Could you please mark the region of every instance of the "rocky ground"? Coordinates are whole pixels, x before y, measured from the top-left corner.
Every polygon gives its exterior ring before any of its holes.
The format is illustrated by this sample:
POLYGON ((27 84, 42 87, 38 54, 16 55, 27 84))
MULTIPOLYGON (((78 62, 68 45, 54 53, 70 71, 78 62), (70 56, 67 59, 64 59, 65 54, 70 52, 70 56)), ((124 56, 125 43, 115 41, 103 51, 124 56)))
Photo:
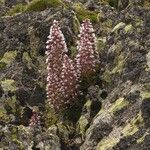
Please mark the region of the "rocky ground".
POLYGON ((50 0, 51 2, 36 0, 32 3, 31 0, 0 0, 0 149, 5 150, 78 150, 150 150, 150 4, 149 0, 88 0, 72 1, 50 0), (49 33, 49 29, 54 19, 60 20, 61 27, 64 34, 72 59, 76 53, 76 42, 80 24, 84 18, 90 18, 96 31, 97 41, 101 65, 95 81, 89 85, 82 85, 84 95, 79 98, 77 104, 60 116, 53 113, 46 102, 45 90, 46 80, 45 53, 45 44, 49 33), (29 126, 30 120, 35 107, 40 118, 40 124, 34 127, 29 126))

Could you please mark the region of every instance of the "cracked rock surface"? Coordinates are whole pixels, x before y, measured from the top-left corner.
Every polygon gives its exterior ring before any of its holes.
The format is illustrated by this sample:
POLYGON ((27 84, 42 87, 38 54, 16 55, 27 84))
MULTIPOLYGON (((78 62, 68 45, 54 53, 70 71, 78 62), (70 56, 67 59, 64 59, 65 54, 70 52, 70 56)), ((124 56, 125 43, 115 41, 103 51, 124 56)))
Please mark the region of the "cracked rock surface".
MULTIPOLYGON (((90 0, 86 1, 82 0, 69 2, 62 1, 56 5, 44 6, 41 4, 31 6, 32 0, 0 0, 0 149, 9 150, 31 149, 50 150, 150 150, 150 2, 147 0, 120 0, 116 1, 108 0, 90 0), (57 19, 60 23, 62 31, 65 37, 69 52, 72 58, 75 56, 77 36, 79 32, 79 25, 83 19, 88 17, 92 21, 95 31, 97 39, 97 44, 100 57, 100 67, 99 72, 96 77, 96 81, 87 85, 83 85, 83 94, 73 108, 68 110, 63 116, 59 117, 51 111, 46 102, 46 96, 45 87, 46 83, 45 46, 50 27, 54 19, 57 19), (29 123, 35 107, 37 107, 40 118, 41 124, 35 127, 30 127, 29 123)), ((53 0, 53 3, 57 1, 53 0)))

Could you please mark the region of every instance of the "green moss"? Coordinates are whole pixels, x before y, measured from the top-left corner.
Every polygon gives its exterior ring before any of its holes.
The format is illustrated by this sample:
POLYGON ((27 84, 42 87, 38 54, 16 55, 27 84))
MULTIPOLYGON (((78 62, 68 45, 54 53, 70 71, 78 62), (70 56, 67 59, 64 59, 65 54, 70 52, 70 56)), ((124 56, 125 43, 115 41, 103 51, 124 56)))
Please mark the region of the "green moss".
POLYGON ((21 150, 23 150, 27 148, 28 147, 29 149, 33 149, 30 147, 33 147, 33 143, 32 140, 29 144, 28 142, 29 145, 27 146, 22 139, 22 138, 26 138, 23 140, 31 140, 32 138, 31 133, 31 129, 22 125, 18 125, 20 126, 12 126, 10 132, 11 130, 11 137, 10 137, 13 142, 15 145, 16 149, 21 150))
MULTIPOLYGON (((136 17, 138 18, 135 18, 135 22, 134 26, 138 27, 139 26, 143 26, 144 25, 144 21, 140 18, 136 17)), ((136 31, 141 32, 141 29, 139 28, 136 29, 138 30, 136 31)))
POLYGON ((138 139, 137 140, 138 145, 139 144, 143 142, 147 134, 148 135, 150 133, 146 132, 145 132, 143 136, 142 136, 138 139))
MULTIPOLYGON (((87 126, 89 123, 88 119, 86 114, 84 115, 82 115, 79 119, 77 125, 77 129, 79 133, 83 136, 84 136, 87 129, 87 126)), ((84 108, 88 111, 87 114, 90 113, 89 111, 92 103, 91 100, 86 100, 88 101, 84 104, 84 108)))
POLYGON ((109 113, 110 112, 116 113, 115 112, 120 110, 125 107, 128 106, 129 102, 125 100, 123 99, 125 98, 120 98, 116 100, 109 109, 109 113))
POLYGON ((145 91, 141 92, 141 94, 142 100, 150 98, 150 92, 146 91, 145 91))
POLYGON ((26 52, 24 52, 23 55, 22 59, 24 60, 22 61, 31 62, 32 60, 28 53, 26 52))
POLYGON ((31 57, 30 57, 28 52, 24 52, 23 55, 22 59, 24 63, 26 63, 29 69, 31 69, 33 65, 31 57))
POLYGON ((19 150, 24 150, 24 147, 22 142, 17 139, 12 139, 12 140, 19 148, 19 150))
POLYGON ((107 137, 109 138, 105 138, 101 140, 97 146, 96 150, 107 150, 111 148, 119 142, 119 140, 115 138, 113 138, 107 137))
POLYGON ((104 73, 103 74, 103 80, 104 80, 108 83, 112 82, 111 81, 111 79, 112 75, 119 74, 121 74, 123 70, 123 68, 127 58, 127 55, 125 58, 124 53, 120 53, 120 54, 119 56, 119 51, 120 51, 119 47, 118 47, 115 52, 117 57, 115 58, 114 63, 115 66, 112 71, 108 69, 107 65, 106 68, 106 69, 104 73))
POLYGON ((143 142, 146 136, 147 135, 148 135, 147 131, 145 134, 144 132, 144 135, 138 139, 137 140, 136 142, 139 144, 143 142))
POLYGON ((123 128, 122 132, 123 136, 130 136, 134 134, 139 130, 139 126, 143 126, 143 119, 140 111, 139 114, 135 117, 123 128))
POLYGON ((92 103, 91 100, 86 100, 88 101, 84 104, 84 108, 85 106, 88 110, 90 108, 92 103))
POLYGON ((121 22, 115 26, 112 30, 112 32, 116 32, 116 34, 119 29, 124 27, 125 25, 125 23, 121 22))
POLYGON ((98 18, 97 15, 99 14, 93 11, 86 10, 86 9, 82 3, 75 3, 73 6, 73 7, 75 10, 77 14, 77 16, 80 22, 84 21, 83 20, 88 18, 89 19, 93 22, 95 23, 98 22, 98 18))
POLYGON ((98 113, 97 115, 99 115, 105 112, 104 108, 102 107, 98 113))
POLYGON ((74 15, 73 20, 73 30, 75 34, 78 34, 80 29, 80 23, 76 15, 74 15))
POLYGON ((45 108, 44 117, 45 120, 44 121, 45 125, 47 128, 54 124, 56 124, 59 120, 58 114, 57 116, 54 112, 55 111, 51 109, 49 105, 50 104, 46 104, 45 108))
POLYGON ((111 73, 108 69, 107 67, 105 71, 103 74, 103 80, 108 83, 111 83, 111 73))
POLYGON ((6 0, 0 0, 0 5, 5 3, 3 2, 6 0))
POLYGON ((125 58, 123 53, 122 53, 117 57, 116 58, 114 61, 115 65, 116 64, 114 69, 113 69, 111 73, 114 74, 118 73, 121 74, 126 60, 126 58, 125 58))
POLYGON ((6 79, 2 81, 1 80, 1 85, 4 91, 9 91, 13 92, 17 90, 17 88, 15 84, 15 81, 11 79, 6 79))
POLYGON ((144 86, 144 90, 146 91, 150 91, 150 83, 145 83, 144 86))
POLYGON ((18 4, 9 9, 9 10, 6 14, 6 15, 13 16, 19 13, 31 11, 39 11, 46 10, 44 9, 51 7, 55 7, 53 8, 60 6, 64 6, 64 5, 61 0, 33 0, 28 4, 24 5, 22 4, 18 4))
POLYGON ((7 112, 4 108, 5 107, 0 106, 0 120, 6 123, 9 119, 9 115, 8 117, 7 112))
POLYGON ((63 141, 67 142, 69 139, 69 135, 72 131, 73 133, 71 126, 72 125, 67 125, 67 123, 61 122, 59 123, 57 123, 58 131, 59 129, 59 135, 62 137, 60 138, 64 140, 63 141))
POLYGON ((97 48, 99 53, 100 53, 100 49, 101 50, 105 47, 106 39, 107 38, 98 38, 97 41, 97 48))
POLYGON ((89 122, 88 121, 86 117, 85 116, 81 116, 78 122, 78 124, 77 128, 79 132, 82 136, 84 136, 86 129, 87 126, 89 122))
POLYGON ((140 94, 142 98, 142 100, 149 99, 150 99, 150 83, 145 83, 142 89, 140 94))
MULTIPOLYGON (((13 96, 11 97, 7 97, 7 101, 5 101, 4 106, 4 107, 6 110, 8 114, 13 114, 15 117, 17 114, 17 112, 19 108, 16 104, 17 104, 16 97, 17 96, 13 96)), ((19 115, 20 115, 20 114, 19 113, 19 115)))
POLYGON ((71 54, 71 58, 75 58, 76 54, 77 54, 77 50, 75 46, 71 46, 70 48, 71 54))
POLYGON ((6 63, 2 62, 0 62, 0 70, 5 68, 7 65, 6 63))
POLYGON ((11 138, 13 139, 17 139, 17 127, 13 127, 11 131, 11 138))
POLYGON ((19 13, 21 13, 25 11, 26 7, 27 6, 22 4, 18 4, 16 5, 9 9, 9 10, 6 14, 6 15, 13 16, 19 13))
POLYGON ((125 26, 125 28, 124 28, 126 33, 132 30, 133 28, 132 24, 128 24, 130 25, 125 26))
POLYGON ((107 27, 108 30, 112 29, 113 22, 112 19, 107 19, 103 24, 104 27, 107 27))
POLYGON ((10 51, 6 52, 3 56, 3 57, 0 61, 0 63, 4 63, 8 65, 12 63, 14 61, 17 54, 17 52, 15 51, 10 51))
POLYGON ((63 6, 64 5, 61 0, 35 0, 31 1, 28 5, 27 4, 26 11, 40 11, 44 10, 49 7, 56 7, 63 6))

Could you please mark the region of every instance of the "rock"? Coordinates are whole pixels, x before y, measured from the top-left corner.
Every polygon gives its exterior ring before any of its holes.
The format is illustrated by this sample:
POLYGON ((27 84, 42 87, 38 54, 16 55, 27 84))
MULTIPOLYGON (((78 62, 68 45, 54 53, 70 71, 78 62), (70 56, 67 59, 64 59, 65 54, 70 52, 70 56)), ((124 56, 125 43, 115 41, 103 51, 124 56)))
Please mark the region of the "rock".
POLYGON ((11 126, 1 127, 1 131, 0 134, 2 135, 1 138, 1 144, 3 144, 3 148, 7 148, 6 149, 9 147, 11 149, 35 149, 33 148, 45 149, 60 150, 60 142, 59 138, 56 134, 56 132, 57 128, 53 126, 54 127, 49 128, 47 131, 42 133, 40 130, 34 129, 28 128, 30 127, 25 127, 21 125, 22 126, 11 126), (36 130, 36 133, 35 131, 36 130))
POLYGON ((149 0, 136 0, 132 1, 126 0, 110 1, 87 1, 83 0, 68 2, 60 1, 59 5, 43 6, 47 1, 40 6, 25 0, 5 0, 5 3, 0 2, 0 71, 0 141, 0 149, 47 149, 58 150, 62 149, 83 150, 106 150, 110 149, 119 150, 139 150, 150 149, 150 145, 149 140, 150 136, 150 132, 149 128, 150 124, 150 106, 149 102, 150 96, 150 76, 149 27, 150 14, 149 11, 149 0), (90 83, 84 82, 81 88, 83 95, 79 96, 77 103, 65 112, 59 115, 54 113, 47 103, 45 90, 46 84, 45 43, 49 34, 49 28, 55 18, 60 22, 61 28, 66 40, 69 51, 69 55, 74 58, 76 54, 76 46, 77 36, 79 32, 80 24, 85 17, 91 19, 98 39, 97 42, 100 59, 100 70, 90 83), (41 118, 41 124, 34 128, 29 125, 32 114, 33 107, 38 107, 41 118))

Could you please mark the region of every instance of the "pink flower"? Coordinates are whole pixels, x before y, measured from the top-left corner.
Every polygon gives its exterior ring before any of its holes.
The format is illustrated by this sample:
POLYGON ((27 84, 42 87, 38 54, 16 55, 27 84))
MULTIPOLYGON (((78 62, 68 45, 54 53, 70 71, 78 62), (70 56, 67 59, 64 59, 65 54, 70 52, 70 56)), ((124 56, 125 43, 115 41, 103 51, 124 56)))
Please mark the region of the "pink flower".
POLYGON ((60 88, 61 87, 60 80, 60 76, 62 69, 63 61, 63 57, 64 53, 68 51, 67 48, 65 41, 65 39, 60 29, 58 21, 54 20, 53 24, 50 29, 50 35, 48 36, 47 47, 46 45, 47 52, 46 50, 47 59, 46 59, 48 75, 47 80, 47 95, 48 101, 53 107, 56 103, 57 105, 58 100, 61 99, 60 88))
POLYGON ((32 127, 36 127, 41 125, 41 123, 40 119, 41 119, 39 115, 37 110, 36 109, 34 110, 33 108, 32 113, 32 115, 29 122, 29 126, 32 127))
POLYGON ((53 24, 50 29, 50 35, 48 36, 47 47, 46 45, 47 52, 46 50, 47 59, 46 59, 48 75, 47 78, 47 88, 46 86, 47 94, 47 98, 50 105, 57 111, 63 110, 66 106, 67 103, 71 103, 75 98, 75 97, 77 90, 76 91, 77 83, 77 77, 76 79, 77 74, 74 67, 73 62, 73 61, 69 59, 69 58, 65 53, 68 51, 67 48, 64 37, 60 29, 58 22, 54 20, 53 24))
POLYGON ((61 90, 64 100, 65 99, 64 103, 67 104, 72 104, 75 100, 77 97, 78 87, 77 72, 76 72, 74 64, 72 60, 65 54, 63 58, 63 65, 61 75, 61 79, 62 83, 61 81, 62 85, 61 90))
POLYGON ((68 50, 66 44, 65 39, 61 31, 59 26, 58 21, 54 20, 53 24, 50 29, 50 34, 48 37, 48 41, 46 42, 47 46, 46 45, 47 52, 46 50, 47 59, 46 59, 48 75, 47 73, 47 88, 46 86, 47 93, 47 97, 49 104, 53 107, 56 112, 60 112, 75 103, 75 99, 76 100, 79 93, 79 87, 78 83, 80 82, 82 76, 88 78, 96 72, 96 65, 98 64, 99 60, 98 53, 96 47, 96 40, 93 28, 91 22, 87 19, 86 19, 81 26, 81 29, 77 46, 78 53, 76 57, 76 61, 75 65, 74 62, 69 58, 67 54, 68 50))
POLYGON ((77 47, 78 53, 76 57, 76 61, 77 69, 79 77, 81 76, 84 77, 91 77, 89 76, 96 72, 96 66, 98 63, 98 57, 99 59, 98 53, 96 47, 96 38, 95 36, 93 27, 89 19, 86 19, 82 24, 80 30, 79 41, 77 43, 77 47))

